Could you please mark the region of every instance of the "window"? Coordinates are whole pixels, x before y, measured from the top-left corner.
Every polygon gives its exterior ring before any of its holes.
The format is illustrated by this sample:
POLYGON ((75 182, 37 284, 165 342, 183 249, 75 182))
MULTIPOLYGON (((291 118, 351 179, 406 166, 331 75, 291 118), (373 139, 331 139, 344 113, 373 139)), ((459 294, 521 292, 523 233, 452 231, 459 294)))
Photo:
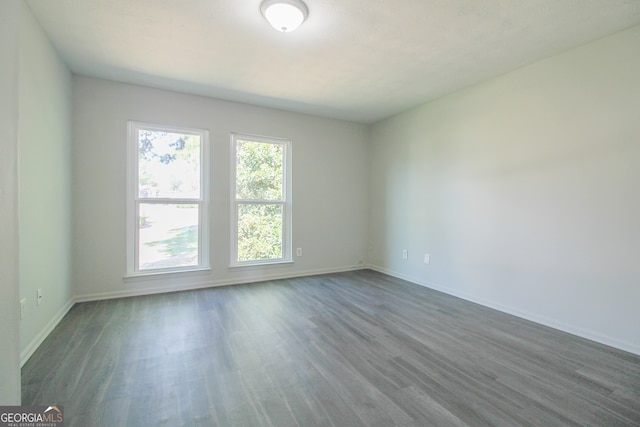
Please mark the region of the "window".
POLYGON ((232 134, 232 177, 231 181, 232 207, 231 265, 236 266, 285 262, 292 262, 291 251, 291 142, 284 139, 232 134))
POLYGON ((201 269, 209 267, 207 222, 208 214, 208 131, 204 130, 171 127, 134 122, 129 122, 128 227, 128 275, 135 275, 201 269))

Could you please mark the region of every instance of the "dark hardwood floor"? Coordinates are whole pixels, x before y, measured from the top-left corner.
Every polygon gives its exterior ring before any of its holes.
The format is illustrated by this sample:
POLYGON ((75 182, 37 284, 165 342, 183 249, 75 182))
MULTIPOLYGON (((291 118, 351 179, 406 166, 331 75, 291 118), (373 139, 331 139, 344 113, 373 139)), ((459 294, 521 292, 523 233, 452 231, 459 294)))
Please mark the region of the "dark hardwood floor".
POLYGON ((601 426, 640 425, 640 357, 564 333, 368 270, 246 285, 76 304, 22 369, 23 405, 64 405, 66 426, 427 426, 470 425, 526 426, 584 425, 601 426))

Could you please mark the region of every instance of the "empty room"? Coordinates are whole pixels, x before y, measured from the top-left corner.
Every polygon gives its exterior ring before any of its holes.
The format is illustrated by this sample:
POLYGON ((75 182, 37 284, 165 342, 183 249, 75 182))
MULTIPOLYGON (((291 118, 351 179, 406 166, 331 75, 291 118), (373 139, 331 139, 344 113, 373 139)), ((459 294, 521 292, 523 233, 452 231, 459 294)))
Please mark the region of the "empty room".
POLYGON ((0 138, 2 145, 0 160, 0 426, 43 419, 53 426, 560 426, 639 426, 640 414, 640 0, 4 0, 0 2, 0 138))

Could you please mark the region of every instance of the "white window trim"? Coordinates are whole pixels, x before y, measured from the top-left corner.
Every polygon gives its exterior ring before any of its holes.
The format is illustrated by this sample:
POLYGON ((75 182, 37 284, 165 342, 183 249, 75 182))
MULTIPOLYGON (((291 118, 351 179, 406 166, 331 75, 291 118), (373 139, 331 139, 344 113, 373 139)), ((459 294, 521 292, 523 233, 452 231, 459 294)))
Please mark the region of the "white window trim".
POLYGON ((127 210, 126 271, 125 278, 139 277, 208 270, 210 269, 209 198, 209 177, 210 173, 209 138, 209 131, 205 129, 190 128, 186 127, 161 125, 135 121, 127 121, 127 210), (171 203, 196 203, 200 205, 198 222, 199 244, 198 265, 190 266, 143 270, 138 270, 138 234, 137 207, 140 202, 138 187, 138 133, 140 129, 187 134, 199 135, 201 139, 200 152, 200 179, 201 197, 197 199, 156 198, 152 199, 144 199, 144 203, 171 203))
POLYGON ((238 133, 231 133, 230 156, 230 216, 231 220, 230 229, 230 263, 229 268, 235 268, 284 264, 293 264, 292 249, 292 146, 291 139, 238 133), (236 199, 236 148, 238 139, 267 143, 283 145, 284 161, 283 181, 284 187, 284 201, 264 201, 236 199), (282 258, 262 260, 238 261, 238 243, 237 239, 238 207, 240 203, 249 203, 278 204, 283 205, 282 258))

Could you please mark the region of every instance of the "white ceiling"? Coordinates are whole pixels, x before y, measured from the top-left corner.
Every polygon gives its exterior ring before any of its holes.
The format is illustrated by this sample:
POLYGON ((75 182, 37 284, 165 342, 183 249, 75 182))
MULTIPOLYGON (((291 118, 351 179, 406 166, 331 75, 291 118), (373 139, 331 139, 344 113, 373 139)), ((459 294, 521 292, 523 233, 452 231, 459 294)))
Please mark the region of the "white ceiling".
POLYGON ((567 49, 640 24, 640 0, 305 0, 309 10, 308 20, 294 33, 278 33, 266 22, 260 12, 260 0, 26 0, 36 18, 74 73, 301 112, 363 122, 374 122, 456 90, 504 73, 567 49))

